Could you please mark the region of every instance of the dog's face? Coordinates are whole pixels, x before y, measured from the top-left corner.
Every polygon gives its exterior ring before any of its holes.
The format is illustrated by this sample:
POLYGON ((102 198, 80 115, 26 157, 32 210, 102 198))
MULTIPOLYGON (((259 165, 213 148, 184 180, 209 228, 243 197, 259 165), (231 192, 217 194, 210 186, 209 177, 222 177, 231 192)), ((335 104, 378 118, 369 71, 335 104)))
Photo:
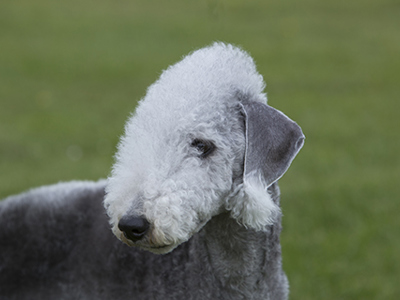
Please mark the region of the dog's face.
POLYGON ((291 161, 302 145, 303 137, 298 126, 285 116, 265 104, 266 99, 263 93, 264 84, 251 59, 246 53, 234 47, 217 44, 195 52, 163 73, 158 81, 150 87, 145 98, 140 103, 135 113, 128 122, 116 156, 116 161, 108 183, 105 205, 114 234, 126 244, 148 250, 155 253, 167 253, 199 231, 213 216, 225 211, 231 211, 232 217, 247 227, 261 229, 272 222, 279 209, 269 197, 266 188, 278 179, 285 172, 291 161))
POLYGON ((202 228, 212 217, 225 209, 225 200, 234 190, 235 184, 240 183, 241 174, 243 174, 243 160, 245 148, 244 125, 240 107, 214 110, 210 112, 205 104, 197 107, 164 107, 162 115, 143 102, 127 125, 125 136, 121 142, 112 176, 110 177, 105 204, 112 223, 114 234, 124 242, 157 253, 166 253, 188 239, 202 228), (121 218, 142 217, 150 224, 143 237, 136 240, 129 239, 120 228, 121 218))

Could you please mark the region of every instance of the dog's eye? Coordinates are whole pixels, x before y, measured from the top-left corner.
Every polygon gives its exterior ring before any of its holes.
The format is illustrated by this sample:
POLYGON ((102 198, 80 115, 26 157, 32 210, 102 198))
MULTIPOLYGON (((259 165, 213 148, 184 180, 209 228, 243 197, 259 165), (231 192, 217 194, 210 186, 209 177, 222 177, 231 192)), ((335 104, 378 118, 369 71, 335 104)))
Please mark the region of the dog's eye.
POLYGON ((198 139, 194 139, 191 145, 197 149, 200 153, 200 157, 203 158, 207 157, 208 156, 214 151, 216 147, 215 146, 211 141, 207 141, 198 139))

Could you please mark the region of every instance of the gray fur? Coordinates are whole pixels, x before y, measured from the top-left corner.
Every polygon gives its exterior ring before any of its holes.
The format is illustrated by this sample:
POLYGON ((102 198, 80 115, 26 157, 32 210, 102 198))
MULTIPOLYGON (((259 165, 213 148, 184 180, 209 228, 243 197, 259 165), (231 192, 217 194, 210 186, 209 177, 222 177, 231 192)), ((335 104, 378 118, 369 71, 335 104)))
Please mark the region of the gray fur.
POLYGON ((156 83, 150 87, 147 94, 129 121, 119 147, 112 173, 107 181, 62 183, 38 188, 0 201, 0 300, 44 299, 288 299, 288 282, 282 269, 280 244, 281 218, 277 180, 282 176, 303 144, 304 137, 299 127, 283 114, 267 105, 262 78, 256 71, 252 59, 243 51, 229 45, 218 43, 193 53, 164 72, 156 83), (143 218, 149 225, 149 229, 137 240, 132 239, 117 225, 126 218, 143 218), (205 156, 193 141, 210 141, 215 147, 205 156))

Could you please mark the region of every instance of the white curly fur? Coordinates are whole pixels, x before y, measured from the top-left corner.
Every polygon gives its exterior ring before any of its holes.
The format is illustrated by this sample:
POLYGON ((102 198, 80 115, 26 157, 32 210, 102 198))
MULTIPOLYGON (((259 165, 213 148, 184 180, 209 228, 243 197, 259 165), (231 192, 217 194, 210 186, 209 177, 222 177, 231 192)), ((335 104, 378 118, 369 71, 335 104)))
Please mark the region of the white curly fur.
POLYGON ((237 193, 233 199, 229 198, 227 200, 226 208, 231 211, 231 216, 247 228, 258 230, 264 230, 265 226, 273 224, 281 212, 280 208, 273 200, 267 189, 265 188, 266 184, 260 175, 255 172, 245 180, 243 184, 239 186, 237 193))
POLYGON ((117 225, 120 219, 128 212, 135 215, 143 215, 152 225, 152 231, 147 239, 138 243, 143 247, 158 253, 158 247, 169 245, 165 253, 187 240, 209 220, 223 209, 232 209, 232 216, 245 225, 259 230, 271 223, 272 217, 280 211, 268 196, 264 187, 253 180, 245 183, 246 197, 241 190, 235 194, 240 194, 235 205, 224 203, 228 195, 243 184, 236 186, 232 184, 233 175, 242 171, 242 158, 245 152, 243 129, 238 112, 238 101, 233 101, 237 93, 252 95, 259 101, 266 103, 266 97, 263 91, 265 86, 262 76, 258 73, 251 57, 238 48, 220 43, 216 43, 210 47, 196 51, 162 73, 161 78, 149 88, 145 97, 140 103, 135 113, 128 122, 116 156, 116 161, 109 181, 105 203, 115 235, 126 243, 131 244, 118 229, 117 225), (219 150, 209 163, 199 159, 190 144, 193 138, 211 139, 219 150), (249 196, 253 201, 246 201, 249 196))

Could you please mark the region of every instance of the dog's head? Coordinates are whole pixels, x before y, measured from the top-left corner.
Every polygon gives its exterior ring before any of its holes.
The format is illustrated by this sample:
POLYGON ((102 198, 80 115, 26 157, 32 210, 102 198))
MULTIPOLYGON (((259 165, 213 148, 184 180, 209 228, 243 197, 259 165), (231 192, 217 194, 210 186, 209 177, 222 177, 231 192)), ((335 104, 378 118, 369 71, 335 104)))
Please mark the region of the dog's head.
POLYGON ((283 175, 302 146, 304 137, 299 126, 282 113, 267 105, 262 76, 257 73, 253 60, 243 51, 230 45, 217 43, 211 46, 194 52, 163 72, 159 80, 150 87, 145 97, 140 103, 135 113, 129 120, 119 146, 114 167, 108 183, 105 204, 114 233, 123 242, 157 253, 167 253, 199 231, 213 216, 229 210, 233 218, 248 228, 259 230, 274 222, 275 216, 279 214, 279 207, 272 200, 266 189, 283 175))

